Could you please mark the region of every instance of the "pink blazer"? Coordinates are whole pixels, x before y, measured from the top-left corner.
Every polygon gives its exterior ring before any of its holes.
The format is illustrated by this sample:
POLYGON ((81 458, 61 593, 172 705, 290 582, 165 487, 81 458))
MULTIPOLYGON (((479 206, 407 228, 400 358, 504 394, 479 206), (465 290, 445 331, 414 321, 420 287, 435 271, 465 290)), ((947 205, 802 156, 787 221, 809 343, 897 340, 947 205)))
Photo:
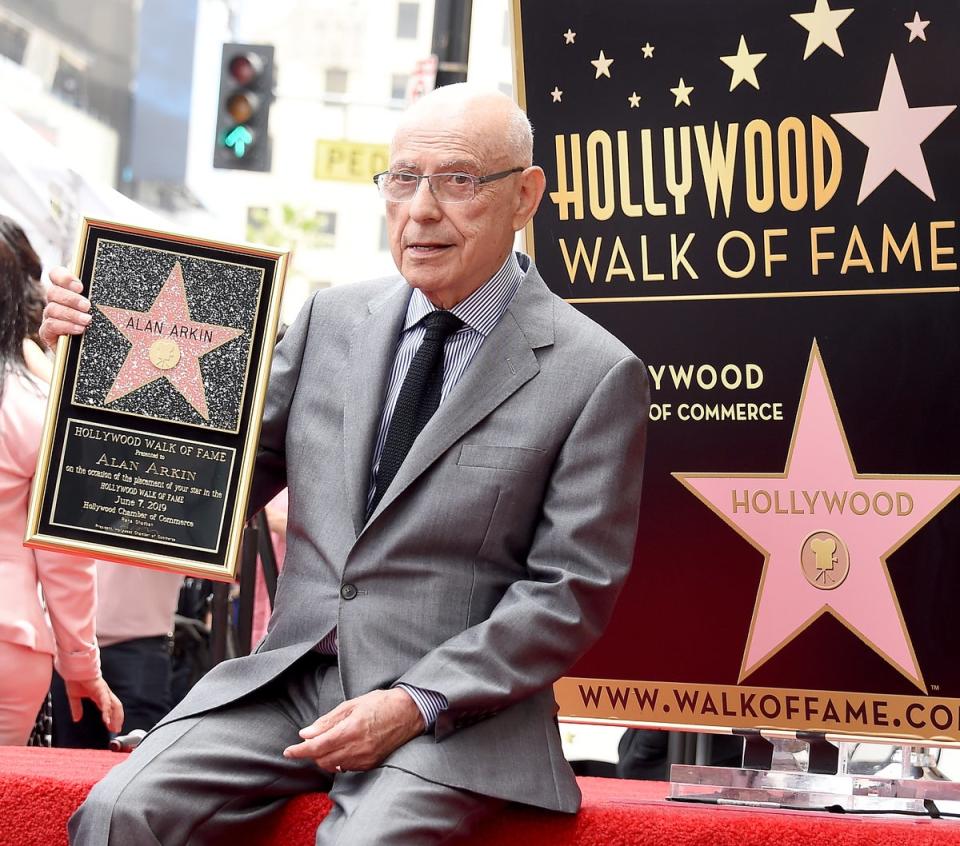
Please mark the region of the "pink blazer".
POLYGON ((28 498, 37 457, 46 402, 47 385, 8 370, 0 403, 0 640, 55 655, 57 671, 66 679, 89 679, 99 675, 99 656, 94 633, 96 598, 95 564, 93 559, 30 549, 23 546, 28 498), (38 592, 38 585, 42 588, 49 616, 45 615, 38 592))

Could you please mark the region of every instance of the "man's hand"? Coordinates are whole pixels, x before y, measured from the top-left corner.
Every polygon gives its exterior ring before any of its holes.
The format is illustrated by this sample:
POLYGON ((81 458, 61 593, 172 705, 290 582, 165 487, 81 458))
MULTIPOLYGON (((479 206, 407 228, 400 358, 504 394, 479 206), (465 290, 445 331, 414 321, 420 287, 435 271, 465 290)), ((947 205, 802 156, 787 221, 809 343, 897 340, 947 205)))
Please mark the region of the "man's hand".
POLYGON ((106 683, 101 676, 93 679, 83 680, 65 680, 65 686, 73 721, 77 723, 81 719, 83 712, 81 699, 86 698, 91 699, 101 712, 103 722, 109 731, 115 733, 119 732, 123 725, 124 715, 122 704, 106 683))
POLYGON ((424 731, 424 722, 419 710, 409 694, 400 688, 376 690, 345 702, 299 732, 304 741, 285 749, 283 755, 288 758, 312 758, 319 768, 331 771, 366 771, 376 766, 397 748, 424 731))
POLYGON ((46 292, 47 304, 43 311, 44 318, 39 331, 40 337, 49 348, 55 347, 59 337, 63 335, 77 335, 82 333, 90 322, 90 301, 81 295, 82 285, 78 279, 65 268, 57 267, 50 271, 49 275, 51 283, 46 292))

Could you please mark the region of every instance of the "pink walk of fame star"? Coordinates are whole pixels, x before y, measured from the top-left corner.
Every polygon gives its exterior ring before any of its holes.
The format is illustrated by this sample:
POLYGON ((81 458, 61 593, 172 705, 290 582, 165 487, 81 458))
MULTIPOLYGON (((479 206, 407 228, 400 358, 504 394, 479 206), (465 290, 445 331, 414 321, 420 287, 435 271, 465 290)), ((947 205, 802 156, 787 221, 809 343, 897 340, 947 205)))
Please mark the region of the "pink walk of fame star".
POLYGON ((242 334, 240 329, 192 321, 190 316, 181 266, 176 262, 150 309, 145 312, 97 304, 98 308, 110 322, 132 345, 104 401, 110 403, 159 378, 165 377, 171 384, 206 421, 209 415, 199 358, 242 334))
POLYGON ((818 349, 814 342, 785 470, 782 474, 718 474, 674 473, 676 478, 766 556, 740 675, 741 681, 801 633, 822 614, 830 613, 922 690, 926 690, 885 560, 960 492, 960 477, 859 475, 852 458, 818 349))
POLYGON ((891 54, 878 107, 873 111, 832 114, 833 118, 869 148, 857 203, 861 203, 896 170, 931 199, 935 196, 920 144, 955 110, 956 105, 909 107, 895 58, 891 54))

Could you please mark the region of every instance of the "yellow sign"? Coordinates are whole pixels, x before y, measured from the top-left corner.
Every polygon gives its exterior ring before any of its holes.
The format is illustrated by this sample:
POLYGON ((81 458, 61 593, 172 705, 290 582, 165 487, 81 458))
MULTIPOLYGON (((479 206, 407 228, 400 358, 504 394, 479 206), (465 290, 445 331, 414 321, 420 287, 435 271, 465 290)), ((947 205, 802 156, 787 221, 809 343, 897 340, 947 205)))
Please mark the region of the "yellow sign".
POLYGON ((348 140, 321 140, 316 141, 315 179, 321 180, 355 182, 370 182, 373 175, 388 168, 389 164, 389 145, 353 142, 348 140))
POLYGON ((696 684, 599 678, 565 677, 555 682, 554 693, 563 719, 572 722, 631 724, 651 727, 692 726, 717 729, 758 728, 764 731, 821 731, 829 735, 882 736, 906 742, 927 741, 941 742, 955 740, 960 722, 960 699, 925 695, 893 695, 819 690, 715 684, 696 684))

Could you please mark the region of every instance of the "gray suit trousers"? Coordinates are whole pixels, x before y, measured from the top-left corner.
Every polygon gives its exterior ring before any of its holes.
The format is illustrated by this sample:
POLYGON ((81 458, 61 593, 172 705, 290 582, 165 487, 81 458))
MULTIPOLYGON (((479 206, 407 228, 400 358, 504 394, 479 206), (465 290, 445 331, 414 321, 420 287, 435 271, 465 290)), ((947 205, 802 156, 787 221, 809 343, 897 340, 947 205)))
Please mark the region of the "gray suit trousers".
POLYGON ((316 846, 375 844, 450 844, 469 833, 477 823, 503 806, 504 802, 431 782, 397 768, 383 767, 364 773, 332 774, 319 769, 311 762, 284 759, 282 749, 299 741, 298 731, 344 700, 336 670, 325 658, 311 652, 270 685, 230 706, 168 723, 151 732, 138 749, 96 786, 69 823, 71 846, 194 846, 246 842, 256 825, 287 800, 305 792, 328 791, 334 807, 318 828, 316 846))

